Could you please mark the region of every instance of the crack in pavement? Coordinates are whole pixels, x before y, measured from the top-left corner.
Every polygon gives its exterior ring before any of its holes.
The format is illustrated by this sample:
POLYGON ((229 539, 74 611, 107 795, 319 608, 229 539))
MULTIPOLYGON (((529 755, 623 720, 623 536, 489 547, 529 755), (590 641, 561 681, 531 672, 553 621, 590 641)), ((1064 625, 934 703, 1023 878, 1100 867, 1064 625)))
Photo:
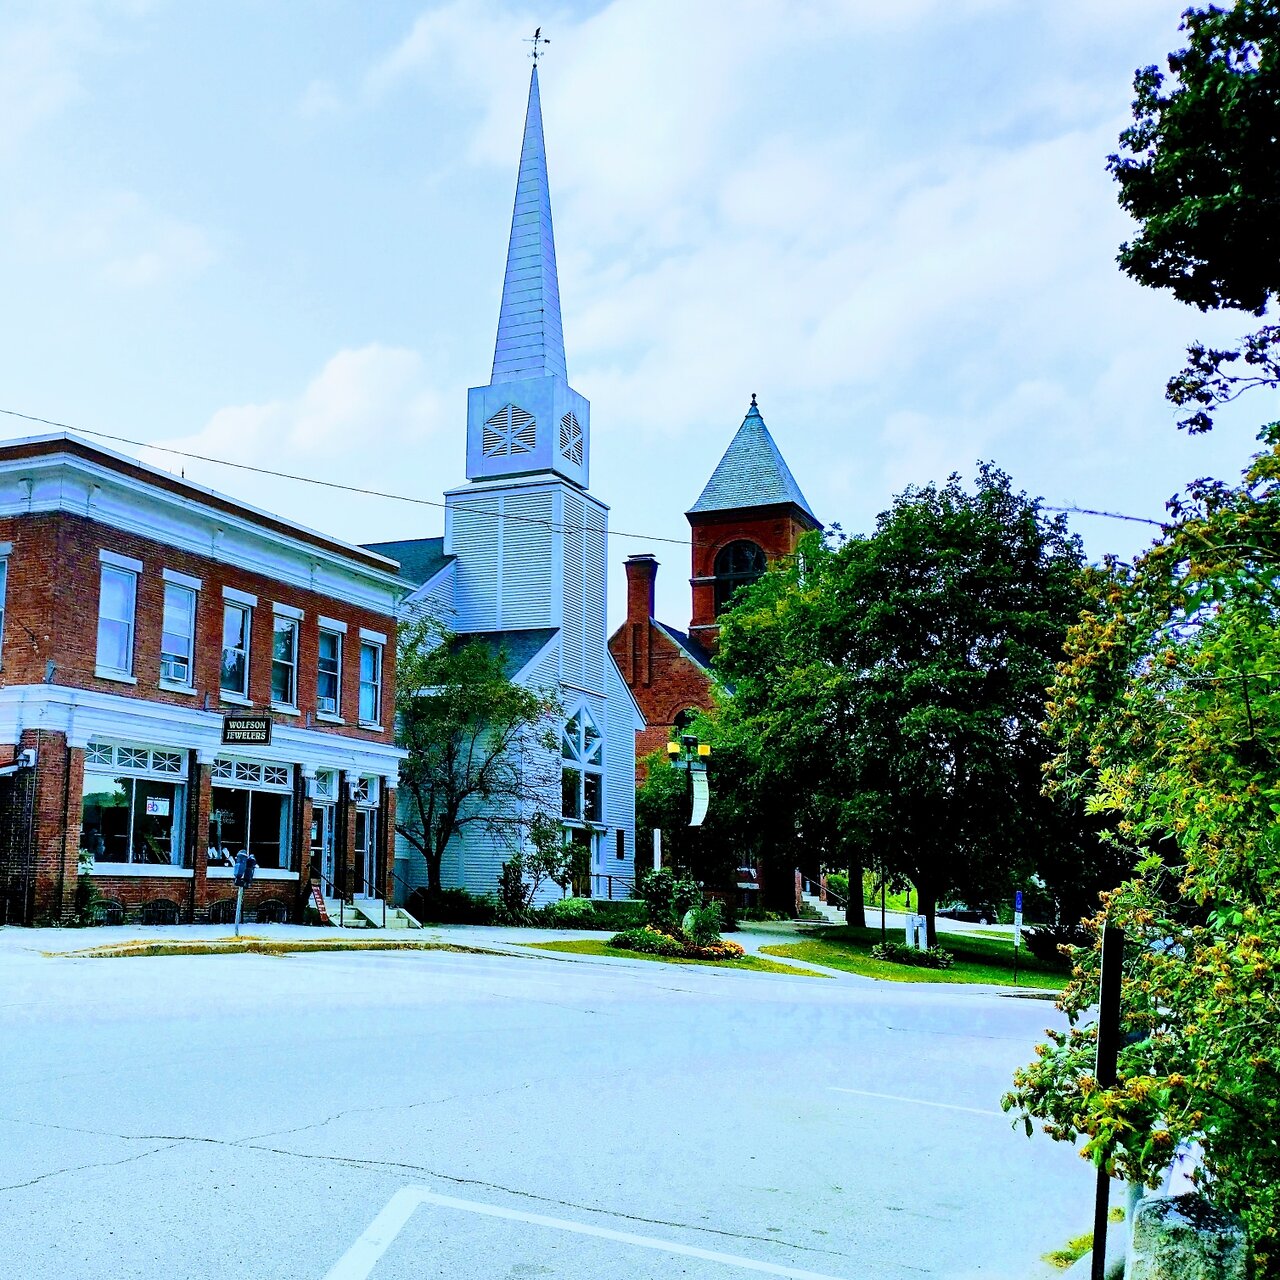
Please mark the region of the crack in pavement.
POLYGON ((48 1171, 24 1182, 0 1186, 0 1192, 12 1191, 33 1186, 49 1179, 64 1175, 93 1169, 113 1167, 141 1160, 165 1150, 181 1145, 183 1139, 175 1139, 146 1152, 138 1153, 116 1160, 94 1162, 83 1165, 48 1171))
POLYGON ((333 1164, 369 1172, 401 1171, 429 1177, 458 1186, 481 1188, 517 1198, 579 1211, 613 1219, 655 1226, 662 1226, 734 1240, 780 1245, 797 1252, 846 1259, 852 1255, 834 1249, 816 1248, 782 1239, 775 1235, 759 1235, 630 1213, 540 1194, 481 1179, 446 1173, 408 1162, 372 1159, 332 1154, 303 1152, 258 1143, 248 1139, 235 1140, 176 1134, 123 1134, 0 1117, 8 1122, 77 1132, 125 1141, 159 1142, 163 1145, 118 1160, 98 1162, 50 1171, 26 1182, 0 1186, 0 1192, 19 1190, 53 1178, 86 1170, 138 1162, 156 1154, 185 1145, 219 1146, 238 1151, 257 1151, 289 1158, 333 1164))

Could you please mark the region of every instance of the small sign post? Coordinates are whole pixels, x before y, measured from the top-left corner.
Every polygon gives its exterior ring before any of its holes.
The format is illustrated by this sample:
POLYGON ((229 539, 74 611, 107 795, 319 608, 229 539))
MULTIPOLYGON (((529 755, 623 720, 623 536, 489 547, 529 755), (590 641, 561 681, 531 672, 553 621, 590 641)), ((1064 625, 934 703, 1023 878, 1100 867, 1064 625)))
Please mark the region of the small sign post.
POLYGON ((1015 894, 1014 925, 1014 933, 1013 937, 1014 947, 1013 985, 1017 986, 1018 965, 1022 922, 1023 916, 1023 891, 1019 889, 1015 894))
POLYGON ((237 890, 235 918, 235 936, 239 938, 242 916, 243 899, 245 887, 252 883, 256 866, 256 858, 251 854, 243 852, 236 855, 233 872, 233 880, 237 890))

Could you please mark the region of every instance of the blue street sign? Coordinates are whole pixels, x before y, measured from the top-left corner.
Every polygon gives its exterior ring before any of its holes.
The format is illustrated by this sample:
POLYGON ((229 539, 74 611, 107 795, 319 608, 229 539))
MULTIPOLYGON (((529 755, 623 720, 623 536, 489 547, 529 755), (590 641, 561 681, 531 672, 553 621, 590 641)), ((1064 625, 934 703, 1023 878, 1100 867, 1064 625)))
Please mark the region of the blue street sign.
POLYGON ((1023 892, 1019 889, 1015 894, 1015 911, 1021 914, 1023 907, 1023 892))

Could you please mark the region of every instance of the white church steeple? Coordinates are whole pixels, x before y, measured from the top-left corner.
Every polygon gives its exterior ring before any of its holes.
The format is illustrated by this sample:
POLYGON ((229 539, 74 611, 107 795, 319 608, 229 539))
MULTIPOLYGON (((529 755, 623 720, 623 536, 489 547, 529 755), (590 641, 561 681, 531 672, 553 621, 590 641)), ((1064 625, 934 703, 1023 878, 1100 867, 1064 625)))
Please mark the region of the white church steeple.
POLYGON ((568 385, 537 69, 535 64, 531 78, 490 385, 469 390, 467 442, 467 477, 474 482, 551 471, 585 490, 589 482, 589 403, 568 385))

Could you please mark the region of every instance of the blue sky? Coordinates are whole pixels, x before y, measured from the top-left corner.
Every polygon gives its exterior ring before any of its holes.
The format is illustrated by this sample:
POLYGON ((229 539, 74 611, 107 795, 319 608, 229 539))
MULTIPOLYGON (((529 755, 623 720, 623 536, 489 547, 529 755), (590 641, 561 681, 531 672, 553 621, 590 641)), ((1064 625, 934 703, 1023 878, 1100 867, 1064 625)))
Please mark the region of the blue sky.
MULTIPOLYGON (((540 23, 552 40, 541 82, 571 382, 593 402, 593 491, 611 505, 613 527, 647 536, 611 540, 611 622, 622 614, 622 559, 648 549, 660 558, 659 615, 678 626, 688 620, 688 558, 684 517, 757 391, 764 416, 816 514, 849 530, 865 530, 897 491, 991 459, 1045 501, 1159 516, 1164 500, 1194 475, 1236 475, 1271 404, 1248 402, 1210 438, 1183 438, 1161 393, 1188 340, 1234 338, 1249 317, 1204 316, 1122 278, 1113 257, 1129 230, 1104 164, 1128 115, 1132 72, 1176 45, 1178 0, 697 0, 626 0, 535 9, 488 0, 452 4, 224 1, 215 6, 146 0, 8 0, 0 23, 0 407, 144 440, 435 500, 463 478, 466 387, 488 381, 528 77, 525 38, 540 23)), ((440 512, 187 463, 187 476, 355 541, 439 534, 440 512)), ((1139 526, 1080 518, 1089 553, 1133 553, 1146 538, 1139 526)), ((31 426, 0 417, 3 436, 30 434, 31 426)))

